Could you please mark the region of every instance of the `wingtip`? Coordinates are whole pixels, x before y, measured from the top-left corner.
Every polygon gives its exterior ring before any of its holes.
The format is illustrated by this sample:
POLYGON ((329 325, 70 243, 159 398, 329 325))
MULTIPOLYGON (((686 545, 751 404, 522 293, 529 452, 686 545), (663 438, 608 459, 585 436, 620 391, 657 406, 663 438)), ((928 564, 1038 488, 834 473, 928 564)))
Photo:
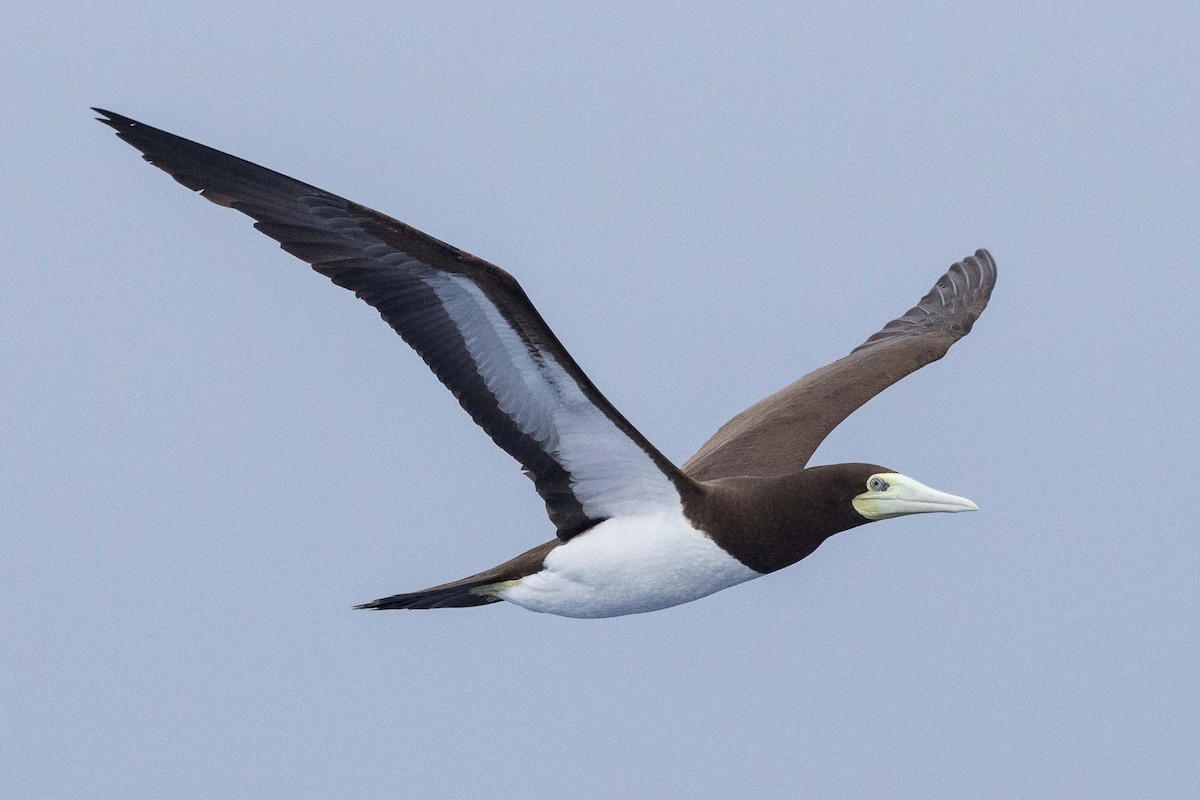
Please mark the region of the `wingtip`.
POLYGON ((983 298, 985 303, 991 292, 996 280, 997 272, 995 261, 987 249, 979 248, 971 255, 954 264, 935 286, 935 290, 940 286, 944 289, 952 288, 957 295, 959 290, 954 281, 954 274, 957 273, 967 280, 966 290, 968 295, 983 298), (949 280, 949 285, 943 285, 944 280, 949 280))
POLYGON ((98 107, 91 107, 91 110, 100 115, 94 119, 119 131, 123 128, 130 127, 137 124, 134 120, 117 113, 98 107))
POLYGON ((977 250, 974 257, 979 265, 981 274, 983 281, 987 284, 986 291, 989 297, 997 279, 998 272, 996 262, 988 250, 982 248, 977 250))

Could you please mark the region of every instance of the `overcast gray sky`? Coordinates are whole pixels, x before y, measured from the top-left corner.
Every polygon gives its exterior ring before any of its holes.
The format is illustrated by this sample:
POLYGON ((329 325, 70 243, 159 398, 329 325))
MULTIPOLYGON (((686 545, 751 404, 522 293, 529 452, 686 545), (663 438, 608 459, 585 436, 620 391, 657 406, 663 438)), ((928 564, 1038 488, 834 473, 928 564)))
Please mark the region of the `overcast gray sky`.
POLYGON ((1200 785, 1200 537, 1197 522, 1197 225, 1200 196, 1199 10, 1195 3, 1054 5, 742 3, 711 5, 373 3, 342 11, 336 3, 20 3, 6 12, 1 232, 6 268, 0 311, 0 796, 17 798, 410 797, 1187 797, 1200 785), (681 462, 728 417, 772 390, 839 356, 914 303, 953 260, 988 246, 1001 274, 990 309, 951 354, 880 396, 833 433, 815 461, 871 460, 979 502, 980 514, 902 518, 839 535, 796 567, 694 603, 647 615, 593 622, 548 617, 507 605, 424 613, 354 613, 352 604, 462 576, 550 538, 552 530, 530 485, 375 313, 252 230, 248 220, 190 195, 92 120, 88 105, 101 105, 266 165, 385 211, 510 270, 600 389, 667 455, 681 462))

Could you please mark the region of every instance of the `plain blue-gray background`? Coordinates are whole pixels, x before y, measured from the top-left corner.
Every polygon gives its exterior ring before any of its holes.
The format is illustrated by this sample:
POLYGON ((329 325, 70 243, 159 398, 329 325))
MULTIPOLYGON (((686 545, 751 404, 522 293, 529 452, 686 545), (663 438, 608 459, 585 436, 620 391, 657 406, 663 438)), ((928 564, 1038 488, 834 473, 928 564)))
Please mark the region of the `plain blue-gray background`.
POLYGON ((0 245, 0 795, 6 798, 783 797, 1194 797, 1200 782, 1200 552, 1197 443, 1200 14, 1195 4, 694 4, 166 3, 21 3, 5 16, 0 245), (422 613, 354 613, 352 604, 462 576, 551 537, 531 486, 375 313, 252 230, 247 219, 191 196, 89 117, 97 104, 237 154, 381 209, 511 271, 601 390, 667 455, 681 462, 729 416, 772 390, 839 356, 914 303, 953 260, 988 246, 1001 270, 992 306, 950 355, 885 393, 830 436, 816 461, 873 460, 979 502, 980 514, 899 519, 837 536, 799 566, 692 604, 644 616, 586 622, 537 615, 509 606, 422 613))

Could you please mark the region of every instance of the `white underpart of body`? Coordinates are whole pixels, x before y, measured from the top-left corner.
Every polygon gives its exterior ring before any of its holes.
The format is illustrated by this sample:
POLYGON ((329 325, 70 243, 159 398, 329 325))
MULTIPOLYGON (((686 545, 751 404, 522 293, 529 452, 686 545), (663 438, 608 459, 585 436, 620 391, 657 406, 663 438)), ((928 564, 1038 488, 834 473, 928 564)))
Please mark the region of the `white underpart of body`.
POLYGON ((549 552, 543 569, 496 592, 499 597, 530 610, 571 617, 596 618, 647 612, 685 603, 763 575, 730 556, 705 534, 693 527, 680 510, 609 519, 549 552))

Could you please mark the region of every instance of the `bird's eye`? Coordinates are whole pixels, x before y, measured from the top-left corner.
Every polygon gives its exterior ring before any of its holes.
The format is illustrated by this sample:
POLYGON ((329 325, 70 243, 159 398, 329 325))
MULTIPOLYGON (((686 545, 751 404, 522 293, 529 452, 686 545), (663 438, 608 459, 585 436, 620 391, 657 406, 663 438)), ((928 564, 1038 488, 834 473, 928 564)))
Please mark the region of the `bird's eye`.
POLYGON ((877 492, 885 491, 889 488, 889 484, 881 478, 877 476, 868 479, 867 486, 870 491, 877 492))

